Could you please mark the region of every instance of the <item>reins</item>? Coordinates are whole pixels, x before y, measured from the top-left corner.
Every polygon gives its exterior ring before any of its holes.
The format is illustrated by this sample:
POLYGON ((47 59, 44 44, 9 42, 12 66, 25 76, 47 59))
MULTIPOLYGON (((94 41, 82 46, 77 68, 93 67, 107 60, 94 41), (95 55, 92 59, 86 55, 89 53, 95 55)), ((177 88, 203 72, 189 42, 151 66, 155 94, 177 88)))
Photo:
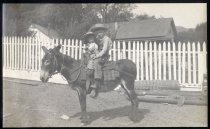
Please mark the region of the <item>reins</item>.
MULTIPOLYGON (((66 79, 69 83, 73 83, 78 80, 79 76, 81 73, 81 68, 84 62, 83 59, 83 55, 81 58, 81 62, 79 67, 73 70, 70 74, 71 75, 75 72, 79 70, 79 71, 75 79, 74 80, 70 80, 66 78, 66 79)), ((55 72, 50 75, 50 77, 55 74, 60 73, 61 73, 64 68, 65 68, 64 63, 65 59, 65 55, 62 55, 62 64, 60 65, 62 65, 60 69, 61 70, 56 70, 55 72)), ((56 57, 55 56, 57 55, 54 55, 54 58, 55 62, 54 60, 55 64, 53 64, 57 66, 55 67, 58 67, 58 62, 56 57)), ((66 68, 68 69, 67 66, 66 68)))

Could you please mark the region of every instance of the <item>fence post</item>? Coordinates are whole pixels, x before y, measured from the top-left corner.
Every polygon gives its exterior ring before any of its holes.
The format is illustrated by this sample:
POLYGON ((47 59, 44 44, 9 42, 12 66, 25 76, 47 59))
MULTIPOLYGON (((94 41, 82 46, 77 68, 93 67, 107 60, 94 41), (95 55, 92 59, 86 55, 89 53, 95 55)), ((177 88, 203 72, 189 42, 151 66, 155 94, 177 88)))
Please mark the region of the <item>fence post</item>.
POLYGON ((163 51, 161 49, 162 47, 160 42, 158 45, 158 53, 159 57, 158 61, 159 59, 158 64, 158 69, 159 75, 158 73, 159 78, 157 79, 161 80, 162 78, 162 60, 161 57, 162 57, 161 53, 162 55, 161 51, 163 51))
POLYGON ((66 47, 66 39, 64 39, 64 46, 63 44, 64 49, 64 53, 62 54, 67 54, 66 47))
POLYGON ((149 66, 148 61, 148 42, 145 42, 145 68, 146 80, 148 80, 149 79, 148 74, 148 64, 149 66))
POLYGON ((182 82, 184 85, 185 81, 185 71, 186 73, 185 66, 185 60, 186 62, 185 53, 186 55, 185 50, 186 50, 185 43, 183 43, 182 50, 183 54, 182 58, 183 56, 182 61, 182 82))
POLYGON ((67 52, 68 56, 72 56, 70 54, 71 49, 70 51, 70 44, 71 40, 69 38, 68 41, 68 45, 67 43, 68 49, 68 54, 67 52))
POLYGON ((166 80, 166 43, 164 41, 163 46, 163 79, 166 80))
POLYGON ((152 71, 153 67, 152 61, 153 63, 152 56, 152 44, 150 40, 149 47, 149 52, 148 50, 149 56, 149 80, 153 80, 153 73, 152 75, 153 71, 152 73, 153 69, 152 71))
POLYGON ((74 39, 72 39, 71 46, 71 57, 74 58, 74 39))
POLYGON ((182 43, 178 42, 178 79, 179 83, 183 82, 181 80, 182 73, 181 75, 181 64, 182 66, 181 59, 181 44, 182 43))
POLYGON ((13 42, 14 48, 14 56, 13 54, 14 62, 14 70, 18 69, 17 68, 17 52, 16 54, 17 50, 17 38, 18 37, 14 36, 14 44, 13 42))
POLYGON ((29 54, 28 59, 28 64, 27 62, 28 66, 28 70, 31 70, 32 68, 32 41, 31 43, 32 40, 30 36, 28 39, 28 45, 29 47, 28 46, 29 50, 28 56, 29 54))
POLYGON ((14 37, 12 37, 12 43, 11 41, 12 49, 11 54, 12 52, 11 56, 12 55, 11 57, 12 61, 11 59, 12 69, 13 71, 14 67, 14 37))
POLYGON ((132 42, 128 41, 128 59, 131 59, 131 43, 132 42))
POLYGON ((141 55, 140 60, 141 58, 141 80, 144 80, 144 74, 143 73, 144 69, 144 65, 143 60, 144 62, 143 58, 144 60, 143 53, 143 43, 141 41, 140 45, 140 49, 141 55))
POLYGON ((17 69, 20 70, 20 39, 21 38, 17 37, 17 69))
POLYGON ((2 45, 3 57, 2 61, 3 65, 3 68, 5 68, 5 64, 6 52, 6 48, 5 50, 6 46, 5 48, 6 44, 5 41, 5 37, 2 36, 3 41, 2 45))
POLYGON ((139 71, 140 73, 139 69, 140 71, 139 66, 139 57, 140 59, 139 54, 139 41, 137 41, 137 64, 136 62, 137 66, 137 80, 139 80, 139 71))
POLYGON ((177 69, 176 64, 176 49, 175 42, 173 42, 172 46, 173 44, 173 71, 174 75, 173 73, 173 79, 176 80, 176 74, 177 72, 176 67, 177 69))
POLYGON ((196 66, 197 66, 196 62, 195 49, 195 42, 193 42, 192 47, 193 56, 192 54, 193 60, 193 82, 191 83, 196 84, 196 66))
POLYGON ((79 59, 81 59, 81 56, 83 52, 82 51, 82 41, 80 39, 79 44, 79 59))
POLYGON ((8 36, 6 36, 6 45, 7 43, 6 48, 6 59, 5 57, 6 61, 6 68, 9 68, 9 45, 8 36))
POLYGON ((120 60, 121 58, 121 52, 120 45, 120 41, 118 41, 117 44, 117 51, 118 55, 117 53, 117 59, 120 60))
POLYGON ((75 58, 77 61, 78 57, 78 40, 76 38, 75 51, 75 58))
POLYGON ((190 54, 191 50, 190 42, 189 41, 187 45, 188 53, 187 54, 188 58, 187 63, 188 61, 188 71, 187 69, 188 73, 188 77, 187 75, 188 80, 188 84, 191 84, 191 63, 192 65, 191 60, 191 52, 190 54))
POLYGON ((172 43, 168 42, 168 52, 167 50, 168 54, 168 79, 171 80, 171 44, 172 43))
POLYGON ((157 80, 157 44, 158 43, 154 42, 154 51, 153 49, 154 53, 154 72, 155 78, 153 79, 157 80))
POLYGON ((203 42, 203 53, 202 51, 203 56, 203 60, 204 64, 203 68, 205 68, 203 70, 205 71, 203 71, 206 75, 207 71, 207 66, 206 59, 207 61, 206 55, 207 53, 206 48, 206 44, 207 43, 203 42))
POLYGON ((126 46, 125 41, 121 42, 123 43, 123 59, 126 59, 126 46))
POLYGON ((35 41, 33 37, 31 38, 32 44, 31 42, 32 48, 31 46, 32 51, 31 54, 32 56, 31 61, 32 65, 31 68, 32 66, 31 70, 34 71, 35 71, 34 65, 35 61, 35 50, 34 52, 35 48, 35 41))

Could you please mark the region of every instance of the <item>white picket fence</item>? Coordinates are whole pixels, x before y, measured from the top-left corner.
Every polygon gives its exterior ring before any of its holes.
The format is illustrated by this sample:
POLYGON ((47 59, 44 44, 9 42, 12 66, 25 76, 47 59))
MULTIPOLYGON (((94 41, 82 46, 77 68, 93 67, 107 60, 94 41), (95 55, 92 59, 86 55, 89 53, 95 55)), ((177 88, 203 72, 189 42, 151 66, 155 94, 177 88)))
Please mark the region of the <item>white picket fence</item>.
MULTIPOLYGON (((174 43, 166 42, 161 43, 151 42, 129 41, 113 41, 113 48, 110 52, 111 57, 110 60, 129 59, 136 63, 137 67, 137 80, 178 80, 182 87, 189 88, 192 90, 201 90, 201 86, 203 79, 203 74, 207 72, 206 57, 207 53, 206 48, 206 43, 191 43, 189 42, 185 43, 177 42, 179 43, 172 42, 174 43)), ((45 46, 48 48, 52 48, 58 44, 62 44, 61 52, 70 56, 76 59, 80 59, 84 47, 81 41, 76 39, 54 39, 50 40, 44 39, 37 39, 30 37, 3 37, 3 77, 11 77, 25 79, 35 80, 39 80, 39 73, 41 64, 41 60, 44 54, 40 46, 45 46)), ((50 80, 51 82, 62 83, 67 83, 59 75, 50 80)))

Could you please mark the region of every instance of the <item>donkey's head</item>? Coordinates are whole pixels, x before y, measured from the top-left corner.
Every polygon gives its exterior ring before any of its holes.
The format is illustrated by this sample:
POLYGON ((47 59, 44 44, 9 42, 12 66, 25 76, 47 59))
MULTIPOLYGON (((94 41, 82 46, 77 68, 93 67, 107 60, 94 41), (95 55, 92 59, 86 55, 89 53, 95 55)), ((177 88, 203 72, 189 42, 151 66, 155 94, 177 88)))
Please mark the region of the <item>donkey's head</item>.
POLYGON ((54 74, 57 69, 58 63, 57 58, 56 60, 56 55, 58 54, 61 47, 61 45, 59 45, 53 48, 54 49, 49 49, 49 50, 44 46, 42 46, 42 48, 44 52, 44 58, 43 56, 42 60, 40 75, 40 80, 45 83, 48 82, 49 78, 54 74))

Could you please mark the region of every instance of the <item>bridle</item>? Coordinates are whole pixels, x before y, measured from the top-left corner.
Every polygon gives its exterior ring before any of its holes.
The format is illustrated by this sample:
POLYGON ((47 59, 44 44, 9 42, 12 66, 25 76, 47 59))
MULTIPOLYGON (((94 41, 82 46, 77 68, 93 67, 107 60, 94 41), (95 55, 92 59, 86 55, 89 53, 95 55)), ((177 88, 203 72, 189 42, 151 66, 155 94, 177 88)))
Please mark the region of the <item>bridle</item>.
MULTIPOLYGON (((65 56, 66 55, 62 55, 62 61, 61 65, 60 70, 58 70, 59 64, 58 63, 58 59, 56 57, 57 54, 53 52, 54 58, 53 56, 54 59, 53 64, 54 68, 54 72, 49 75, 49 79, 50 78, 54 75, 58 73, 61 73, 64 68, 67 68, 68 70, 68 68, 64 66, 65 56)), ((84 58, 82 55, 80 66, 71 72, 70 75, 71 75, 75 72, 79 70, 79 71, 75 79, 74 80, 70 80, 66 78, 69 83, 73 83, 78 80, 79 76, 81 72, 81 69, 83 65, 84 61, 83 58, 84 58)))

